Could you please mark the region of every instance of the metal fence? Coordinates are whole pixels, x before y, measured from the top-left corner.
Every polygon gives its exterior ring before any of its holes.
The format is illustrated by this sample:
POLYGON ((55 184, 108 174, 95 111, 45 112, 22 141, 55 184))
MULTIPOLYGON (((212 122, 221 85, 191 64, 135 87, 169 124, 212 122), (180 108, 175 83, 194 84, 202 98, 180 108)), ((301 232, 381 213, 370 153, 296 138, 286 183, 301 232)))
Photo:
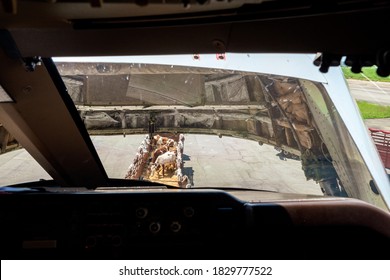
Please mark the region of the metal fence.
POLYGON ((378 129, 369 128, 369 130, 376 146, 383 163, 386 168, 390 168, 390 131, 386 131, 378 129))

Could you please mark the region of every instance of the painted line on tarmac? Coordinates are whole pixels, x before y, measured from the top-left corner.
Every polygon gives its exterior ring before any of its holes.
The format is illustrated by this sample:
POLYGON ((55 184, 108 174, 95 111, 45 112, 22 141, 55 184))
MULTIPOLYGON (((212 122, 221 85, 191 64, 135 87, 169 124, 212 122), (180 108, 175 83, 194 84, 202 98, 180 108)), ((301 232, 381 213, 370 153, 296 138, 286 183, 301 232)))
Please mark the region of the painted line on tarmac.
POLYGON ((385 91, 373 81, 367 77, 367 76, 362 73, 361 74, 362 76, 366 78, 369 82, 379 89, 382 93, 386 94, 390 94, 385 91))

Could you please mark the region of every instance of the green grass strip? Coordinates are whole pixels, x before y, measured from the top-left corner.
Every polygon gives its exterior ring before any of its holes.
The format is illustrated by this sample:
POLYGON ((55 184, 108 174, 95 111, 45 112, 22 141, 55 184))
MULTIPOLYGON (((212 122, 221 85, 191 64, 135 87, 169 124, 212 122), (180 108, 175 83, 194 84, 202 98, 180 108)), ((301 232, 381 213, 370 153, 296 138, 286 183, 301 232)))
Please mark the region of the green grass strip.
POLYGON ((390 118, 390 106, 386 106, 374 104, 364 101, 357 101, 358 106, 362 115, 363 119, 367 119, 386 118, 390 118))
POLYGON ((351 73, 350 67, 344 66, 342 67, 341 67, 343 72, 346 79, 351 79, 364 80, 368 81, 369 80, 373 81, 386 82, 390 82, 390 76, 388 77, 381 77, 376 74, 376 70, 377 68, 376 66, 368 67, 363 67, 362 69, 362 73, 356 74, 352 72, 351 73))

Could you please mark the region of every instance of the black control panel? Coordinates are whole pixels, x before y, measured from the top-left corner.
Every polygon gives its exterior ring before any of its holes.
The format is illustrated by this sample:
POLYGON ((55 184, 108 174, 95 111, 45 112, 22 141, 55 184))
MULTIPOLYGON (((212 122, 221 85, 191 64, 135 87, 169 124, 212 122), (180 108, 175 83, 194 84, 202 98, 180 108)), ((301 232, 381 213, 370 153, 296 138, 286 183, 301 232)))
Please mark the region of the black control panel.
POLYGON ((348 200, 306 200, 272 202, 244 202, 224 191, 206 190, 148 190, 146 191, 93 191, 78 193, 59 192, 7 194, 0 195, 0 252, 2 259, 313 259, 333 258, 344 259, 367 259, 367 254, 378 259, 383 255, 377 249, 386 250, 390 249, 390 235, 387 227, 390 223, 390 216, 378 209, 348 200), (324 247, 325 242, 333 245, 324 247))
POLYGON ((221 241, 245 227, 245 205, 224 192, 193 192, 189 193, 175 192, 145 192, 138 193, 96 193, 74 194, 23 194, 1 196, 1 211, 2 229, 1 236, 2 254, 6 253, 16 257, 22 257, 85 258, 164 258, 178 254, 190 257, 199 252, 203 253, 214 247, 220 247, 221 241))

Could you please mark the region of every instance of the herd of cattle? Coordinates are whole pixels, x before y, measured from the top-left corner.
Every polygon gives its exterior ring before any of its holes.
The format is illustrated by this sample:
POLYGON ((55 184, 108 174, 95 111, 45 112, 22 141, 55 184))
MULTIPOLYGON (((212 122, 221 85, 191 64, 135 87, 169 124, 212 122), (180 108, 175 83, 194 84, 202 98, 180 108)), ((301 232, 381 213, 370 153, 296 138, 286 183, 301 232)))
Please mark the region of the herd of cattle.
POLYGON ((187 188, 191 186, 189 179, 182 171, 183 165, 184 135, 180 133, 180 135, 172 137, 157 135, 152 136, 146 135, 138 149, 133 161, 130 165, 124 179, 143 179, 165 183, 170 182, 174 182, 174 186, 182 188, 187 188))

